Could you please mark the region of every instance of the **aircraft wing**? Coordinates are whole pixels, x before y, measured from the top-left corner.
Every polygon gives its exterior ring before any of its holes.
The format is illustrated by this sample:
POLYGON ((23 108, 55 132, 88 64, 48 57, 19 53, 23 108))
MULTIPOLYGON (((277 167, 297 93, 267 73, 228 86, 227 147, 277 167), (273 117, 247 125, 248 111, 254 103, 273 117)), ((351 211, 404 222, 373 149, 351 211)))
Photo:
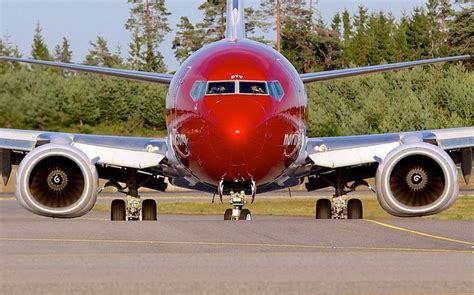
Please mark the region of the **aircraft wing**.
POLYGON ((167 156, 168 146, 166 139, 110 136, 104 136, 35 131, 7 129, 0 129, 0 150, 9 150, 15 152, 29 152, 39 146, 46 144, 53 143, 73 146, 85 153, 89 159, 96 164, 110 165, 129 168, 144 169, 158 166, 163 159, 167 156))
POLYGON ((448 152, 463 149, 469 151, 467 165, 469 165, 469 161, 471 169, 464 168, 465 177, 469 175, 472 168, 472 149, 474 146, 474 127, 407 132, 371 135, 352 136, 312 138, 308 138, 306 148, 307 156, 316 167, 322 167, 331 169, 345 167, 352 167, 365 164, 380 163, 384 159, 387 154, 400 145, 410 143, 425 142, 433 144, 448 152))
POLYGON ((67 63, 47 61, 31 59, 20 58, 0 56, 0 61, 5 61, 18 62, 41 65, 64 69, 68 70, 79 71, 87 72, 118 77, 136 80, 166 84, 166 85, 170 84, 173 77, 173 75, 167 74, 161 74, 148 72, 120 69, 84 65, 67 63))
POLYGON ((468 55, 462 55, 464 56, 459 56, 440 58, 422 60, 389 64, 372 66, 354 68, 328 71, 311 73, 301 74, 300 77, 303 83, 307 83, 331 80, 342 78, 373 73, 414 67, 414 66, 427 65, 437 63, 455 61, 466 60, 472 58, 468 55))

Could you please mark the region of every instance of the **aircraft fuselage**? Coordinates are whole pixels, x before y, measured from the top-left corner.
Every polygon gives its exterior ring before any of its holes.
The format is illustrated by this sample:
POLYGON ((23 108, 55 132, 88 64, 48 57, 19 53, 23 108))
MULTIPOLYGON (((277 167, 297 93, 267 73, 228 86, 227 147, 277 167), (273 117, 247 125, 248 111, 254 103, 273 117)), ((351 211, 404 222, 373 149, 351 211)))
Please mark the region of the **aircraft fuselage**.
POLYGON ((167 99, 167 125, 176 159, 201 181, 214 185, 222 181, 255 181, 257 185, 263 184, 273 181, 296 160, 301 150, 306 130, 306 113, 307 99, 304 86, 293 66, 279 53, 270 47, 250 40, 224 40, 205 47, 194 54, 182 65, 172 81, 167 99))

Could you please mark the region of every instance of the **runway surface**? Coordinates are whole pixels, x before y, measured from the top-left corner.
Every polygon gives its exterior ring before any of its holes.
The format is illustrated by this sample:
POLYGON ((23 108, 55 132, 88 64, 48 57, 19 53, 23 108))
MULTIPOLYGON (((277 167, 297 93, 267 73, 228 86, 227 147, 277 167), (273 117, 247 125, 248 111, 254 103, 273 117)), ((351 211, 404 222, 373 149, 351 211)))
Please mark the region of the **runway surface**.
MULTIPOLYGON (((161 215, 158 222, 109 222, 109 212, 93 211, 85 217, 73 220, 55 220, 36 216, 23 209, 10 197, 2 194, 0 201, 0 294, 7 294, 337 294, 471 294, 474 290, 474 221, 438 221, 426 219, 401 219, 395 218, 372 220, 315 220, 310 218, 264 217, 254 216, 253 222, 223 222, 221 216, 181 216, 161 215)), ((107 199, 100 202, 111 202, 107 199)))

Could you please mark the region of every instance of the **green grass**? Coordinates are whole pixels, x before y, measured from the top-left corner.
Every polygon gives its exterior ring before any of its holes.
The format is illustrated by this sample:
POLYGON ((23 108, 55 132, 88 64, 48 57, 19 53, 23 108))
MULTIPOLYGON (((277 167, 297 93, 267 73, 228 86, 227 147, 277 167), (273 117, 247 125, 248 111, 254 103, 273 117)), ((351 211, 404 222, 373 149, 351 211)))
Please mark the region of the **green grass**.
MULTIPOLYGON (((315 200, 309 199, 280 200, 272 199, 258 199, 255 203, 246 205, 246 208, 250 209, 254 215, 279 216, 315 216, 315 200)), ((227 203, 222 204, 218 203, 202 202, 194 202, 184 201, 182 202, 158 202, 158 214, 207 215, 221 215, 226 209, 230 207, 227 203)), ((450 209, 440 214, 426 217, 434 219, 474 220, 474 197, 460 197, 454 206, 450 209)), ((388 217, 389 215, 381 208, 376 199, 363 199, 364 217, 369 218, 388 217)), ((110 210, 109 206, 100 204, 95 207, 96 210, 106 211, 110 210)))

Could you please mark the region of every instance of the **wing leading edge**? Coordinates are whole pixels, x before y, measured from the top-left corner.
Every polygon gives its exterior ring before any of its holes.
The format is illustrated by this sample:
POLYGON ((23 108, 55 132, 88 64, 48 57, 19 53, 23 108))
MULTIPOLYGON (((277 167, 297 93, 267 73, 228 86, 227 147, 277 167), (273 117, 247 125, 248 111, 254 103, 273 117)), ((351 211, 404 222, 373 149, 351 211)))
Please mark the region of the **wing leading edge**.
POLYGON ((312 160, 315 165, 322 167, 333 168, 346 167, 377 162, 384 158, 391 150, 404 143, 409 142, 426 142, 435 144, 442 149, 447 151, 458 149, 469 149, 474 147, 474 127, 459 128, 421 131, 384 134, 319 138, 309 138, 306 147, 307 156, 312 160))
POLYGON ((135 80, 151 82, 169 85, 174 75, 166 74, 162 74, 147 72, 130 70, 109 68, 103 67, 83 65, 39 60, 31 59, 20 58, 0 56, 0 60, 6 61, 27 63, 40 65, 64 69, 76 71, 81 71, 91 73, 106 75, 135 80))
POLYGON ((111 136, 104 136, 62 133, 38 131, 3 129, 0 128, 0 150, 8 150, 26 152, 30 152, 38 146, 50 143, 55 143, 74 146, 84 152, 90 159, 99 164, 141 169, 149 168, 158 166, 161 161, 166 158, 168 150, 167 139, 111 136))
POLYGON ((414 67, 416 66, 433 64, 437 63, 455 61, 466 60, 472 58, 468 55, 462 55, 464 56, 459 56, 440 58, 422 60, 389 64, 372 66, 354 68, 338 70, 320 72, 301 74, 300 77, 303 83, 307 83, 331 80, 342 78, 373 73, 414 67))

